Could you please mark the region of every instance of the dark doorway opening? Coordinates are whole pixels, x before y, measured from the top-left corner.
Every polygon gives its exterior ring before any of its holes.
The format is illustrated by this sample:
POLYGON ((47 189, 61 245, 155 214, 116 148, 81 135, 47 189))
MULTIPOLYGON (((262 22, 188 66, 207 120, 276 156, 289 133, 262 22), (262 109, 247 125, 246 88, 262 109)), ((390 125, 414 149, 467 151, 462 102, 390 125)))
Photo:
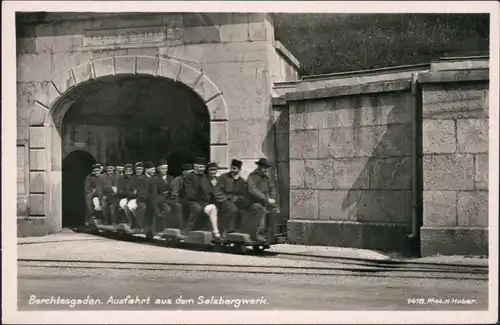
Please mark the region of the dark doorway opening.
POLYGON ((80 150, 77 150, 72 152, 62 160, 62 205, 63 209, 62 216, 63 216, 62 223, 63 227, 74 227, 84 225, 85 219, 85 193, 84 189, 85 179, 92 171, 92 166, 95 162, 94 157, 88 152, 80 150))
POLYGON ((165 78, 146 75, 120 75, 96 79, 86 86, 86 90, 72 103, 62 121, 62 151, 63 157, 69 153, 67 162, 63 162, 63 190, 73 194, 63 194, 63 222, 66 227, 84 221, 84 179, 91 171, 91 165, 96 161, 100 163, 121 164, 151 161, 156 164, 161 158, 167 159, 169 164, 169 174, 173 176, 181 175, 181 165, 193 161, 195 156, 210 159, 210 116, 203 99, 190 88, 184 84, 165 78), (83 150, 87 156, 75 156, 75 150, 83 150), (73 197, 76 193, 80 195, 78 199, 73 197))
POLYGON ((210 159, 210 117, 205 103, 192 89, 181 83, 165 78, 142 75, 117 75, 98 79, 93 87, 72 104, 63 120, 63 153, 73 151, 75 142, 83 146, 101 163, 120 164, 150 161, 156 164, 161 157, 169 160, 169 174, 176 176, 181 173, 180 165, 191 162, 196 156, 210 159))

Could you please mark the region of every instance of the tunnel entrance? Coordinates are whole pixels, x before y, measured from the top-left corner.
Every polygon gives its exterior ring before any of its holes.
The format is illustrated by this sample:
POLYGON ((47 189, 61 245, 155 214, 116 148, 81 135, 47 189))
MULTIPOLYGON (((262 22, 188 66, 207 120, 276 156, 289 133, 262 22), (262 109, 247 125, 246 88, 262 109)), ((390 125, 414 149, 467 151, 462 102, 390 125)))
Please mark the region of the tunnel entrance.
POLYGON ((62 167, 63 198, 62 202, 63 218, 63 227, 83 225, 85 208, 84 197, 84 179, 91 171, 93 163, 121 164, 151 161, 156 164, 161 158, 167 159, 169 164, 169 175, 176 176, 181 174, 181 165, 190 162, 197 156, 210 159, 210 117, 204 101, 193 91, 185 85, 166 78, 142 75, 121 75, 102 78, 90 82, 97 84, 77 98, 69 108, 62 121, 62 153, 64 158, 62 167))
POLYGON ((169 174, 176 176, 180 174, 180 165, 191 161, 196 155, 209 159, 210 155, 210 117, 205 103, 193 90, 181 83, 165 78, 142 75, 121 75, 95 80, 100 84, 78 98, 71 106, 63 120, 62 153, 71 152, 77 146, 86 150, 100 163, 121 164, 150 161, 154 163, 165 157, 169 163, 169 174))
POLYGON ((92 166, 95 162, 94 156, 85 151, 77 150, 72 152, 63 159, 62 164, 62 199, 63 203, 62 222, 62 227, 73 227, 83 225, 85 221, 85 207, 84 188, 85 178, 89 175, 92 170, 92 166))

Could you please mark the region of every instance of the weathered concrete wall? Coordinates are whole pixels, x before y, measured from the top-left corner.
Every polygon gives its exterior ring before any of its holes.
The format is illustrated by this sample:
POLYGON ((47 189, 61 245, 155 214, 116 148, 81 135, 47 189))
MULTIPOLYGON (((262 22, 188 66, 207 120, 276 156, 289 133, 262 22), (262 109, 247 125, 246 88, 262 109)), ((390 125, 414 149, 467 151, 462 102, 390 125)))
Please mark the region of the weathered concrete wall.
POLYGON ((278 41, 273 41, 273 47, 269 50, 270 62, 271 78, 274 83, 281 82, 287 82, 300 80, 299 79, 300 62, 278 41))
MULTIPOLYGON (((51 149, 60 147, 61 138, 54 128, 49 132, 44 128, 47 109, 35 103, 35 99, 43 103, 55 97, 55 90, 49 83, 55 78, 80 65, 106 58, 124 56, 155 56, 177 60, 203 72, 223 94, 228 113, 224 134, 227 144, 218 148, 212 147, 211 157, 226 168, 231 158, 238 158, 244 161, 243 171, 244 177, 255 168, 254 161, 264 155, 274 162, 276 155, 271 104, 272 78, 270 71, 280 71, 275 77, 288 78, 289 74, 281 73, 281 67, 274 66, 271 57, 278 56, 274 47, 274 33, 272 22, 266 14, 217 13, 204 15, 180 14, 133 14, 129 15, 99 14, 75 14, 70 17, 63 14, 49 13, 43 17, 24 19, 18 22, 17 55, 18 140, 26 144, 25 148, 29 148, 29 176, 18 182, 26 185, 18 195, 19 236, 52 233, 60 230, 60 167, 61 153, 51 149), (25 216, 37 217, 39 227, 33 228, 25 216), (34 184, 46 184, 28 188, 30 178, 34 184), (53 171, 52 165, 59 166, 53 171)), ((128 59, 112 61, 117 74, 128 59)), ((24 157, 20 152, 19 159, 24 157)))
POLYGON ((488 113, 489 108, 488 99, 489 86, 488 69, 461 71, 457 70, 427 73, 419 76, 419 82, 422 86, 423 134, 423 225, 421 229, 421 247, 422 255, 443 254, 488 254, 488 130, 489 126, 488 113))
POLYGON ((407 249, 406 234, 410 232, 411 212, 411 97, 409 80, 396 82, 368 84, 354 87, 340 87, 293 93, 285 96, 289 105, 290 181, 290 220, 288 224, 289 241, 296 244, 329 245, 401 251, 407 249))

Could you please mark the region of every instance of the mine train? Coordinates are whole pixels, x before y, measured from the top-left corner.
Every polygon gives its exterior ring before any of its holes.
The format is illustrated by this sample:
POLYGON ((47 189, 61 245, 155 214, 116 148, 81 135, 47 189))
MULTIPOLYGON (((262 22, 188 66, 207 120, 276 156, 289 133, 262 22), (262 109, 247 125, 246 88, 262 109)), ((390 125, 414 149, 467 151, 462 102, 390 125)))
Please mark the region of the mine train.
POLYGON ((217 177, 217 163, 202 163, 199 157, 193 164, 185 164, 182 168, 182 174, 174 179, 170 176, 166 176, 167 163, 163 159, 156 167, 151 163, 137 163, 133 165, 117 166, 94 164, 92 174, 86 178, 86 188, 87 216, 85 226, 77 230, 124 240, 138 238, 163 242, 166 246, 179 248, 209 250, 244 253, 250 249, 255 252, 261 252, 282 241, 276 221, 279 211, 275 199, 275 189, 268 175, 267 171, 270 166, 265 159, 258 159, 255 171, 246 179, 240 176, 241 162, 235 159, 231 160, 231 170, 227 173, 217 177), (204 208, 193 209, 193 200, 196 195, 205 195, 204 208), (105 185, 100 191, 96 184, 107 177, 114 181, 108 183, 111 188, 106 195, 105 185), (240 204, 236 204, 233 195, 239 185, 240 204), (132 185, 129 189, 133 193, 127 194, 127 178, 132 185), (137 208, 142 200, 143 211, 137 208), (141 185, 144 190, 145 195, 141 196, 141 185), (168 185, 162 189, 163 180, 168 185), (175 203, 180 212, 175 213, 175 203), (162 201, 170 204, 157 204, 162 201), (199 183, 193 185, 193 180, 199 183))

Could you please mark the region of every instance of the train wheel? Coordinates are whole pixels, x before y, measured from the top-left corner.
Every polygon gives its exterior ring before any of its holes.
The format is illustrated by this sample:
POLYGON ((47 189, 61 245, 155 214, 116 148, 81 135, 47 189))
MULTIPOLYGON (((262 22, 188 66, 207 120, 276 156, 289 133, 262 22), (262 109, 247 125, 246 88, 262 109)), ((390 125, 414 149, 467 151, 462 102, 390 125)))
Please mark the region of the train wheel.
POLYGON ((247 251, 247 249, 245 245, 237 245, 236 244, 235 249, 238 254, 245 254, 247 251))
POLYGON ((256 253, 261 253, 265 250, 265 246, 259 245, 255 245, 252 247, 253 249, 256 253))

